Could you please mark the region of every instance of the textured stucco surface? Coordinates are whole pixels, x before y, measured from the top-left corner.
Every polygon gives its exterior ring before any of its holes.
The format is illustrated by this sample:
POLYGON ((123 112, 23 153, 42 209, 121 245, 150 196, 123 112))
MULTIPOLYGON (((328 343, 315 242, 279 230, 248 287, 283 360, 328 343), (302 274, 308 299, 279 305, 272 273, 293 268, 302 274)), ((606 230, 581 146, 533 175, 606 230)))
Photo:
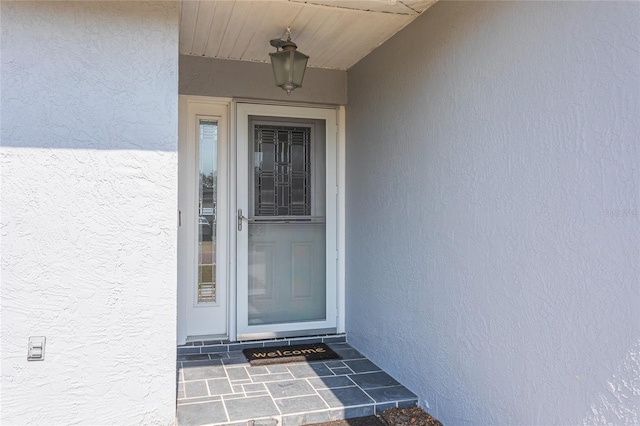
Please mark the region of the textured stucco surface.
MULTIPOLYGON (((225 97, 247 98, 291 102, 302 102, 326 104, 343 105, 347 103, 347 73, 344 71, 314 68, 310 68, 306 70, 302 87, 295 90, 289 95, 283 90, 275 86, 273 72, 270 64, 180 55, 180 75, 179 90, 180 94, 225 97)), ((270 46, 266 45, 265 50, 270 46)))
POLYGON ((640 332, 640 3, 634 2, 441 2, 348 71, 347 146, 347 331, 352 344, 419 395, 424 406, 445 424, 638 424, 640 412, 639 356, 640 332))
POLYGON ((1 424, 172 424, 175 418, 176 261, 178 8, 175 2, 41 2, 1 2, 2 149, 1 251, 1 424), (46 359, 40 362, 26 362, 28 336, 47 336, 46 359))

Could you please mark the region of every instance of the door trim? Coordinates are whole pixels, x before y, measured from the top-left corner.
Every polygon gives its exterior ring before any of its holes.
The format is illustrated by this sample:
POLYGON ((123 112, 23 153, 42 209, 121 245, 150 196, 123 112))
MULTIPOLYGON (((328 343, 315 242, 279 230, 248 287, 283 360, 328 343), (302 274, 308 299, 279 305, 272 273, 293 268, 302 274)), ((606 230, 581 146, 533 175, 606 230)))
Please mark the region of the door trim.
MULTIPOLYGON (((340 251, 344 241, 344 204, 340 201, 345 190, 339 187, 345 172, 340 169, 345 165, 338 154, 344 151, 341 142, 338 119, 343 115, 338 108, 322 108, 306 106, 277 105, 245 102, 234 102, 235 124, 235 158, 248 158, 248 129, 250 116, 320 119, 326 121, 326 202, 327 228, 336 232, 327 232, 326 239, 327 279, 327 290, 332 296, 327 298, 327 321, 302 323, 285 332, 273 325, 261 326, 249 326, 245 318, 247 313, 246 303, 242 299, 247 297, 246 283, 241 287, 240 282, 239 269, 248 263, 248 253, 241 248, 246 246, 246 241, 239 240, 247 238, 247 234, 235 234, 236 240, 235 267, 236 299, 235 310, 236 332, 235 339, 249 339, 273 337, 280 337, 285 333, 305 334, 321 331, 344 332, 344 269, 340 267, 343 263, 344 251, 340 251)), ((235 172, 236 180, 235 208, 248 212, 248 198, 240 200, 238 188, 248 188, 248 173, 242 173, 236 168, 235 172)))

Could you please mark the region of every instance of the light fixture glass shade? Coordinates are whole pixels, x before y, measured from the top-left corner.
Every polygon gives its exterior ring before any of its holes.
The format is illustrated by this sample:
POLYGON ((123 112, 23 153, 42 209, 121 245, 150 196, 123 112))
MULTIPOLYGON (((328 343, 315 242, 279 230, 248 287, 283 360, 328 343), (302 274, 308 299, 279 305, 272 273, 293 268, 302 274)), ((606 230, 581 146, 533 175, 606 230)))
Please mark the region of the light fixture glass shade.
POLYGON ((289 94, 296 88, 301 87, 305 72, 308 59, 308 56, 294 49, 269 53, 271 59, 276 85, 282 88, 289 94))

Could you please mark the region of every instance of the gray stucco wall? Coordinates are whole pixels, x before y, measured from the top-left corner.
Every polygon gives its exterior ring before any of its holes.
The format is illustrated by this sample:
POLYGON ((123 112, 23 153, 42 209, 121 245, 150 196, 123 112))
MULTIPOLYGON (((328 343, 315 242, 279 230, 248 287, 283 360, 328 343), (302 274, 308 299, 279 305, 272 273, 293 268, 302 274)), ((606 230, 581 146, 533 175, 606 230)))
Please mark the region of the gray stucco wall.
POLYGON ((348 71, 347 146, 347 331, 351 343, 419 395, 425 407, 446 424, 637 424, 640 411, 640 52, 640 3, 634 2, 441 2, 348 71))
POLYGON ((171 425, 175 420, 177 182, 178 60, 179 11, 177 2, 1 2, 0 6, 1 24, 1 128, 0 171, 2 194, 0 202, 1 268, 0 425, 122 424, 171 425), (46 336, 45 360, 27 362, 29 336, 46 336))
MULTIPOLYGON (((314 68, 310 68, 306 70, 302 87, 295 90, 289 95, 283 90, 275 86, 273 72, 270 64, 243 61, 227 60, 184 55, 180 55, 179 94, 193 95, 255 99, 294 102, 303 102, 323 104, 344 105, 347 101, 347 73, 344 71, 314 68)), ((268 44, 265 49, 269 48, 268 44)))

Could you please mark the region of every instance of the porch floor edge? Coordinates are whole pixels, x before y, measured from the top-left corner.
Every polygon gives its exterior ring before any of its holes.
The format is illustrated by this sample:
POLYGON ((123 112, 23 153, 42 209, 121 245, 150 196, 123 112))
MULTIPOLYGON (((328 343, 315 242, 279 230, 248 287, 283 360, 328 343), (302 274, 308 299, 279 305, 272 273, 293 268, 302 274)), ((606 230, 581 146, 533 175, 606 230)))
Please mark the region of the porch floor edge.
MULTIPOLYGON (((317 335, 299 337, 281 338, 232 342, 228 340, 218 340, 196 341, 189 342, 183 345, 178 345, 177 348, 178 361, 185 361, 190 358, 199 359, 193 355, 213 354, 223 352, 238 351, 243 349, 273 346, 285 346, 310 343, 347 343, 347 333, 341 333, 339 334, 317 335)), ((206 357, 198 357, 201 359, 206 359, 206 357)))

